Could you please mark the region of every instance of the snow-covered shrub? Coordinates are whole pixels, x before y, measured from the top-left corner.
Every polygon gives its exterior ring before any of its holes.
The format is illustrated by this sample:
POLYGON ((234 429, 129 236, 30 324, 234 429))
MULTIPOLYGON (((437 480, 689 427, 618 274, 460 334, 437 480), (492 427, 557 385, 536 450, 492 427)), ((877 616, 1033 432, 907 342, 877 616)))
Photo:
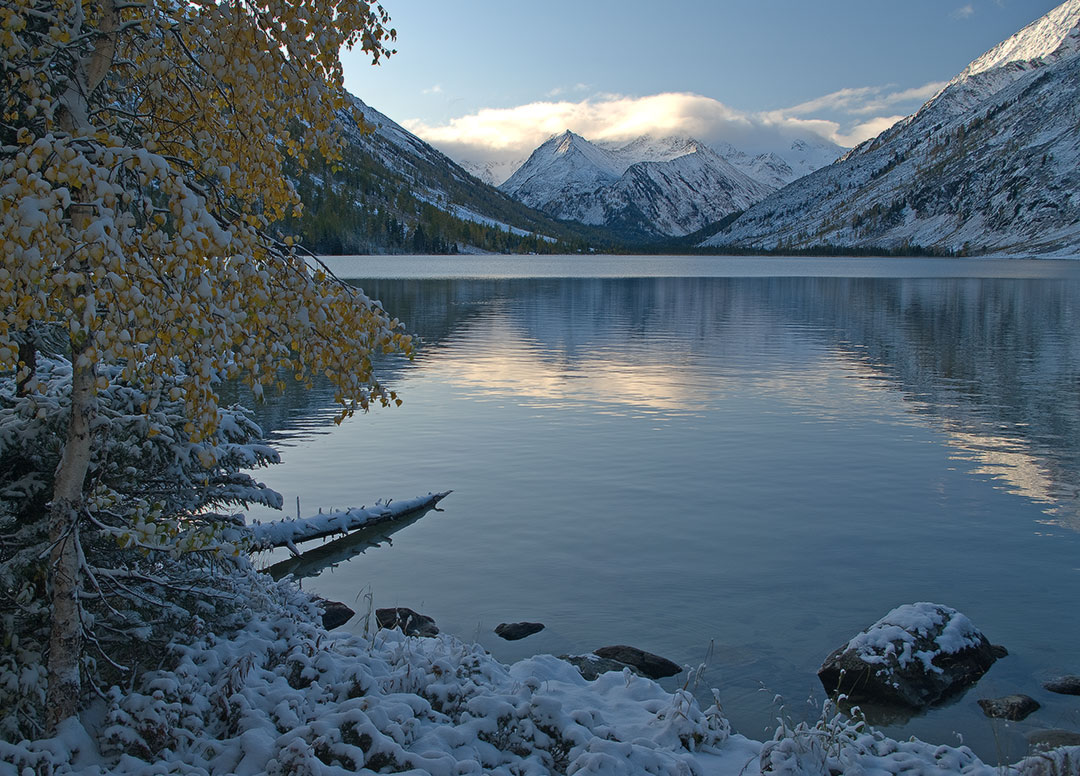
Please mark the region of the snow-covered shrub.
POLYGON ((976 776, 1000 776, 1011 773, 1012 769, 998 770, 984 763, 966 746, 955 747, 931 744, 914 738, 907 741, 899 741, 886 737, 859 719, 854 719, 838 712, 835 703, 829 701, 824 706, 820 718, 813 724, 802 722, 793 726, 783 721, 776 731, 774 738, 762 746, 759 762, 760 773, 790 776, 822 776, 826 774, 905 774, 909 773, 976 776))
MULTIPOLYGON (((83 553, 82 626, 86 640, 84 666, 89 685, 102 695, 111 682, 151 656, 156 667, 162 647, 181 621, 185 632, 197 633, 214 614, 233 606, 233 598, 219 585, 221 567, 243 552, 243 533, 223 510, 252 503, 280 507, 281 497, 242 471, 278 461, 276 451, 259 443, 261 432, 242 407, 220 409, 217 433, 197 443, 189 442, 187 418, 175 384, 164 383, 154 395, 118 381, 119 370, 106 371, 107 385, 100 391, 98 412, 93 422, 93 458, 85 484, 86 506, 77 529, 83 553)), ((66 360, 41 358, 32 391, 16 396, 14 377, 0 380, 0 731, 0 737, 38 734, 45 687, 44 651, 48 641, 48 507, 54 474, 63 449, 69 409, 71 366, 66 360)))
MULTIPOLYGON (((551 656, 537 656, 507 668, 480 648, 444 634, 433 638, 406 637, 397 630, 381 630, 370 639, 344 633, 329 634, 320 626, 310 599, 291 582, 275 582, 242 563, 224 582, 243 592, 251 607, 235 614, 244 626, 174 642, 169 648, 168 670, 143 672, 128 689, 111 693, 94 716, 100 723, 47 740, 0 745, 0 761, 38 770, 89 774, 337 774, 354 771, 455 776, 463 775, 544 776, 557 773, 692 776, 706 773, 696 758, 721 755, 730 741, 726 723, 712 712, 703 712, 688 692, 668 693, 649 678, 611 673, 587 683, 573 666, 551 656)), ((755 754, 756 747, 740 739, 739 750, 755 754)))

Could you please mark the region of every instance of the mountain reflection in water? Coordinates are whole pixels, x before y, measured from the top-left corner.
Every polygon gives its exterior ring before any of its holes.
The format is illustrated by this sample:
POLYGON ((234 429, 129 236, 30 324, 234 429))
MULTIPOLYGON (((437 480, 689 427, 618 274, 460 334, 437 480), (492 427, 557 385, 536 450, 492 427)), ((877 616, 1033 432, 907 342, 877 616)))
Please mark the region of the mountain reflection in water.
MULTIPOLYGON (((807 396, 807 411, 829 414, 828 385, 838 374, 901 392, 911 413, 947 434, 957 459, 971 464, 970 472, 995 477, 1004 488, 1045 504, 1049 521, 1080 532, 1080 284, 1074 281, 1003 279, 695 278, 645 278, 637 279, 380 280, 354 281, 424 337, 418 366, 448 372, 470 392, 513 396, 546 405, 608 403, 608 411, 672 414, 698 414, 738 380, 743 390, 782 395, 795 404, 807 396), (804 350, 804 368, 795 376, 769 367, 804 350)), ((310 396, 318 407, 324 397, 310 396)))

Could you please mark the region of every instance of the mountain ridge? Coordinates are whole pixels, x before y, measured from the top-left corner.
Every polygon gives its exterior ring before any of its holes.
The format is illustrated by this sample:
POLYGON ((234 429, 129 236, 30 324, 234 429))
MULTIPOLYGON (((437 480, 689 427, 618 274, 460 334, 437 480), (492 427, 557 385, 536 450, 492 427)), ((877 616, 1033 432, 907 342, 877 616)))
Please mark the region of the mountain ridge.
POLYGON ((627 236, 648 240, 689 234, 766 196, 775 187, 755 179, 703 142, 691 137, 674 135, 661 138, 642 136, 625 143, 593 143, 568 129, 542 143, 516 172, 499 187, 503 192, 558 219, 612 228, 627 236))
POLYGON ((1075 172, 1080 155, 1080 0, 1069 0, 976 59, 915 113, 847 153, 837 163, 798 180, 756 204, 722 230, 703 242, 701 246, 767 250, 816 248, 826 245, 899 249, 912 245, 947 252, 994 252, 1029 255, 1076 251, 1080 243, 1080 199, 1075 172))

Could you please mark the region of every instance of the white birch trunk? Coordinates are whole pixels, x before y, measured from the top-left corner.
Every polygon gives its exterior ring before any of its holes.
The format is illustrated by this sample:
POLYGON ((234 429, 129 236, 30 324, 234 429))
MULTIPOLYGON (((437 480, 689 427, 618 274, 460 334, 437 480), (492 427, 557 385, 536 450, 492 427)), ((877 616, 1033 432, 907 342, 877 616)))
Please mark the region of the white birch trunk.
MULTIPOLYGON (((56 471, 49 517, 50 556, 49 561, 52 613, 48 660, 48 682, 46 700, 48 735, 54 734, 60 722, 78 713, 82 689, 80 665, 83 645, 82 621, 79 600, 82 552, 79 542, 79 518, 84 506, 84 486, 91 459, 91 425, 97 406, 96 360, 87 355, 96 343, 91 323, 97 310, 92 301, 82 312, 84 324, 72 344, 71 410, 65 447, 56 471)), ((86 59, 78 63, 62 100, 63 107, 57 118, 61 129, 73 136, 89 131, 89 98, 106 75, 114 55, 117 14, 112 0, 105 0, 96 43, 86 59)), ((82 232, 92 220, 92 205, 74 203, 69 210, 72 232, 82 232)))
POLYGON ((80 571, 79 514, 83 506, 83 488, 91 457, 91 440, 90 425, 96 409, 96 378, 94 366, 79 351, 73 355, 71 411, 66 442, 61 460, 56 471, 49 521, 49 533, 52 546, 49 562, 51 589, 52 615, 48 662, 48 682, 46 702, 48 733, 53 734, 60 722, 77 713, 81 694, 80 660, 83 640, 78 596, 80 571))

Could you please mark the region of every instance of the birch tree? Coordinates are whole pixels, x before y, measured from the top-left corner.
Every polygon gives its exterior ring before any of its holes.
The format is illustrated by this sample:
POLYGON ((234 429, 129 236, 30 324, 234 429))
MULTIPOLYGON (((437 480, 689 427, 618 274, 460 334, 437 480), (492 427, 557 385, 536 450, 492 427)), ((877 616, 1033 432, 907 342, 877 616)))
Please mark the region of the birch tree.
POLYGON ((358 45, 376 62, 389 54, 394 33, 382 8, 353 0, 0 0, 0 68, 4 84, 0 137, 0 369, 16 370, 20 391, 34 391, 35 331, 60 328, 68 344, 72 366, 70 416, 49 510, 51 630, 48 652, 49 729, 77 711, 82 689, 80 661, 84 632, 79 603, 85 583, 81 568, 80 528, 98 506, 84 496, 98 394, 116 379, 143 388, 149 413, 158 399, 183 403, 188 419, 184 430, 193 443, 214 434, 218 417, 214 380, 242 376, 258 393, 284 370, 304 381, 322 374, 334 384, 343 417, 358 409, 398 401, 372 374, 373 354, 410 349, 409 339, 382 309, 297 253, 291 240, 271 237, 270 225, 301 206, 281 167, 287 155, 303 166, 312 151, 332 159, 337 155, 336 118, 345 106, 339 50, 358 45))

